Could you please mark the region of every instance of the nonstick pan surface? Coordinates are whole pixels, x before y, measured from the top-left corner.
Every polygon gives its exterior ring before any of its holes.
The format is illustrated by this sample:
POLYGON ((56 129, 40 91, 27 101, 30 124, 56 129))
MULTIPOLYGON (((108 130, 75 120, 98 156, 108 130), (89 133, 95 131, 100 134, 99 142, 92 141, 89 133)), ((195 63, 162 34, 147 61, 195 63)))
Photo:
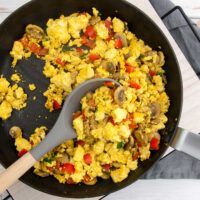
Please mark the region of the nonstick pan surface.
POLYGON ((143 174, 160 158, 167 148, 174 135, 180 115, 182 102, 182 82, 179 67, 173 51, 168 41, 160 29, 156 26, 154 22, 141 11, 127 2, 120 0, 47 0, 43 1, 39 0, 33 0, 20 8, 8 17, 0 26, 0 73, 10 80, 11 75, 15 69, 22 75, 24 82, 20 82, 20 84, 28 95, 27 107, 20 111, 14 111, 11 118, 5 121, 0 121, 0 161, 6 168, 10 165, 18 158, 13 139, 9 135, 9 128, 15 125, 22 127, 24 133, 27 138, 32 134, 35 128, 42 125, 46 126, 50 129, 58 117, 59 111, 51 113, 44 108, 45 98, 42 93, 47 89, 49 82, 42 73, 44 63, 33 56, 29 59, 20 61, 14 70, 11 66, 12 58, 8 55, 11 49, 14 41, 18 39, 23 35, 25 27, 29 23, 38 25, 44 28, 46 23, 49 18, 57 18, 62 14, 67 15, 79 11, 85 11, 91 13, 92 7, 96 7, 100 12, 105 20, 108 16, 114 17, 115 16, 127 22, 130 30, 154 49, 158 49, 161 46, 166 58, 166 63, 164 67, 168 82, 166 86, 166 91, 170 98, 171 105, 167 114, 168 120, 165 129, 161 131, 162 139, 159 151, 153 152, 150 159, 140 163, 138 169, 130 173, 127 179, 118 184, 114 183, 110 180, 105 180, 99 179, 96 185, 88 186, 83 184, 73 185, 59 184, 57 180, 52 177, 41 178, 33 173, 33 169, 29 170, 20 180, 32 187, 43 192, 59 196, 76 198, 93 197, 107 194, 123 188, 129 185, 138 179, 143 174), (30 92, 28 88, 28 83, 35 83, 37 90, 30 92), (33 96, 37 97, 36 101, 33 101, 33 96))

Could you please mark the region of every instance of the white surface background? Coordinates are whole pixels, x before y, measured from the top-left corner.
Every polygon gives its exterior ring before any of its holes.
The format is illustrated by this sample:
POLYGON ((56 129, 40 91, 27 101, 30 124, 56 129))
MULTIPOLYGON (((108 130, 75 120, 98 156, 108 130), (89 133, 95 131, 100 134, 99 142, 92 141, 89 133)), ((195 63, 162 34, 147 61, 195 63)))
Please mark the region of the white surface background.
MULTIPOLYGON (((142 200, 187 200, 200 200, 200 180, 161 180, 140 180, 128 187, 118 192, 112 194, 105 198, 105 200, 123 199, 123 200, 127 199, 142 200)), ((131 2, 139 6, 153 18, 163 29, 173 45, 175 50, 178 57, 179 62, 181 66, 184 83, 184 104, 182 117, 180 123, 182 127, 198 132, 200 131, 200 123, 196 123, 200 120, 200 103, 199 104, 200 96, 200 86, 199 81, 195 75, 193 71, 186 60, 163 25, 155 12, 147 0, 128 0, 131 2)), ((15 200, 60 200, 64 200, 64 199, 45 194, 35 190, 29 187, 18 181, 15 185, 12 186, 9 190, 15 200)), ((200 19, 200 0, 172 0, 174 3, 182 5, 189 16, 197 21, 200 19)), ((11 12, 24 3, 28 2, 28 0, 0 0, 0 22, 8 16, 11 12)), ((4 169, 0 165, 0 171, 4 169)), ((97 198, 93 198, 94 200, 99 199, 97 198)))

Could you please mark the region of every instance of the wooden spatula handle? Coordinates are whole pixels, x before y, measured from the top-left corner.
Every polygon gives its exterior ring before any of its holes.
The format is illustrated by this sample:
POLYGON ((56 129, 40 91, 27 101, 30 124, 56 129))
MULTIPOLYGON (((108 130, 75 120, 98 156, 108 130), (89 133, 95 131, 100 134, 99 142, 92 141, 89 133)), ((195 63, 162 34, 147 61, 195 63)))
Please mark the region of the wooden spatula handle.
POLYGON ((0 174, 0 195, 3 192, 15 182, 19 178, 27 171, 33 166, 36 161, 34 157, 28 152, 20 158, 5 170, 5 171, 0 174))

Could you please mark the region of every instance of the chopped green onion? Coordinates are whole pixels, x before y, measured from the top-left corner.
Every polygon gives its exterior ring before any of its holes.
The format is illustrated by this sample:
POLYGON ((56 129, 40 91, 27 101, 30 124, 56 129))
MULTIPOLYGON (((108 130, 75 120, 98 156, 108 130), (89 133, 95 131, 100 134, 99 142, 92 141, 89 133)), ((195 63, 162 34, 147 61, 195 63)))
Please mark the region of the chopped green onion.
POLYGON ((44 158, 43 161, 49 163, 53 162, 52 161, 52 159, 46 158, 44 158))
POLYGON ((117 144, 117 148, 120 149, 124 147, 125 143, 123 142, 118 142, 117 144))
POLYGON ((157 72, 157 75, 163 76, 164 72, 165 71, 159 71, 161 72, 157 72))
POLYGON ((139 57, 137 58, 142 59, 145 57, 143 54, 142 54, 141 53, 139 57))
POLYGON ((62 49, 63 52, 74 50, 72 49, 75 48, 70 46, 64 45, 62 49))
POLYGON ((85 53, 80 56, 81 59, 85 59, 88 54, 89 53, 85 53))

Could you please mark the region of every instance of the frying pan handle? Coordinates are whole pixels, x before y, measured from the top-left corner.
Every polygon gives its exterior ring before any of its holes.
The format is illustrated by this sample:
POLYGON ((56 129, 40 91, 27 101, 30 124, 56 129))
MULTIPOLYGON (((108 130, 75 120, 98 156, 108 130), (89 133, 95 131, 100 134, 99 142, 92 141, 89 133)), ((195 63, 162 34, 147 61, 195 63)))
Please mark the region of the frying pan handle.
POLYGON ((33 166, 36 161, 32 155, 28 152, 24 155, 10 166, 3 172, 0 175, 0 194, 3 192, 15 182, 27 171, 33 166))
POLYGON ((176 134, 170 146, 171 146, 177 150, 185 153, 188 154, 197 159, 200 160, 200 135, 196 134, 193 133, 189 131, 182 128, 177 128, 176 134))

